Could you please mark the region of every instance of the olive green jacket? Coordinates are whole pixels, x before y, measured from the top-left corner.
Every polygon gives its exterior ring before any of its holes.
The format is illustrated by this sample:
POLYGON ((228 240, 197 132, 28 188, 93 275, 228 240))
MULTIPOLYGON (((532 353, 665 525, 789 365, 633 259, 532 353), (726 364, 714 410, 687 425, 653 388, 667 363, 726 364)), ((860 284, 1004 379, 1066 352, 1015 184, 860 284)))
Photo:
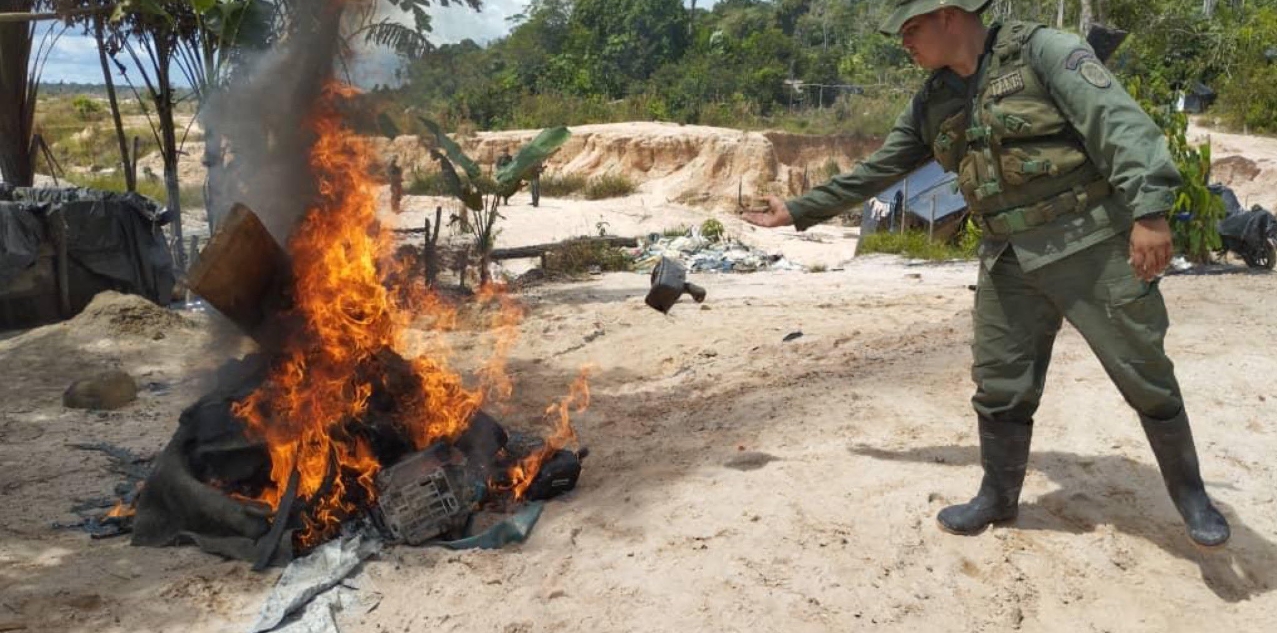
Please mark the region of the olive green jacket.
MULTIPOLYGON (((1034 270, 1128 230, 1133 219, 1165 213, 1173 204, 1181 179, 1160 129, 1113 77, 1097 76, 1094 64, 1085 75, 1073 61, 1092 50, 1076 35, 1046 28, 1037 30, 1026 44, 1027 61, 1046 85, 1055 102, 1079 136, 1089 158, 1112 185, 1114 194, 1085 213, 1066 214, 1051 222, 1000 240, 987 237, 980 247, 979 257, 989 267, 1008 246, 1013 248, 1024 271, 1034 270)), ((933 74, 897 120, 880 149, 851 170, 785 203, 799 231, 836 216, 888 187, 933 158, 932 147, 942 122, 961 111, 972 100, 980 73, 965 79, 946 68, 933 74)), ((985 60, 1000 27, 992 25, 985 60)))

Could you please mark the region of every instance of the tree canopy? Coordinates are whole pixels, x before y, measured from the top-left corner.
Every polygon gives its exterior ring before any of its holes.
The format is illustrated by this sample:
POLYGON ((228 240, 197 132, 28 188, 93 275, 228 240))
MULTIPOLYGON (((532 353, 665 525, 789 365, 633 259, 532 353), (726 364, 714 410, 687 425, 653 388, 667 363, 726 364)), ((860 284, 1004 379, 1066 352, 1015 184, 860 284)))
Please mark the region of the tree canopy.
MULTIPOLYGON (((880 133, 925 75, 911 64, 898 42, 875 30, 892 3, 869 0, 721 0, 708 10, 680 0, 530 0, 508 36, 484 46, 468 42, 443 46, 414 59, 401 72, 405 85, 389 96, 402 106, 427 111, 441 120, 469 123, 482 128, 531 127, 644 117, 689 123, 742 124, 829 108, 832 126, 864 126, 880 133)), ((1260 130, 1277 130, 1277 95, 1270 58, 1277 56, 1277 0, 993 0, 989 19, 1026 19, 1079 32, 1085 19, 1132 31, 1130 39, 1113 64, 1120 75, 1148 77, 1170 90, 1203 80, 1220 92, 1220 111, 1230 122, 1260 130)))

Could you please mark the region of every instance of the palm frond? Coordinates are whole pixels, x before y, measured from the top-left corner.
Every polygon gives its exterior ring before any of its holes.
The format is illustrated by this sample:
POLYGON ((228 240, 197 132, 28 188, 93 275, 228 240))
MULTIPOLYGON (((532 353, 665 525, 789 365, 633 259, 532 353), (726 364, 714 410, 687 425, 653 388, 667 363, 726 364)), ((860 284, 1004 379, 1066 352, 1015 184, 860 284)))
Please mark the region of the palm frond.
POLYGON ((384 20, 369 26, 365 32, 365 41, 371 44, 391 49, 401 56, 411 58, 421 58, 436 47, 421 33, 405 25, 384 20))

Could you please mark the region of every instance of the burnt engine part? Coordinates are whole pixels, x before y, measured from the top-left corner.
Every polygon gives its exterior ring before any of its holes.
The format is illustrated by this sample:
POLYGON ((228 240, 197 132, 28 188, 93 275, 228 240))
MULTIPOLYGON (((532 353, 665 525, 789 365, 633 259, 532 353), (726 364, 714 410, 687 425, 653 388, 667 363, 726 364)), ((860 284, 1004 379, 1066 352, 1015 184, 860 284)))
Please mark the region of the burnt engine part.
POLYGON ((446 445, 439 444, 409 456, 392 466, 381 471, 376 478, 379 502, 375 515, 376 522, 390 540, 418 545, 439 536, 458 534, 463 530, 474 507, 482 496, 482 483, 476 484, 464 465, 464 457, 446 445))
POLYGON ((687 271, 680 262, 662 256, 653 270, 651 276, 651 287, 645 299, 646 304, 663 313, 667 313, 685 292, 690 294, 697 303, 704 302, 707 292, 701 287, 686 281, 687 271))
POLYGON ((573 490, 577 485, 582 468, 581 459, 589 453, 585 448, 578 453, 560 448, 541 464, 540 468, 527 490, 525 495, 528 500, 547 500, 573 490))

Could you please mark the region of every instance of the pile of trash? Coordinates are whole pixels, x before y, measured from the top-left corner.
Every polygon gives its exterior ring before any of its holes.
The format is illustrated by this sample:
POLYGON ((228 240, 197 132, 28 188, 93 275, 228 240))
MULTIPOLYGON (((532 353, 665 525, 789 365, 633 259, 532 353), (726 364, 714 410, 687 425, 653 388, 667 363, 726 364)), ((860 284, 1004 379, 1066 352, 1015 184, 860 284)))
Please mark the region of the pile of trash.
POLYGON ((748 246, 737 240, 724 238, 711 239, 703 235, 699 227, 693 227, 686 234, 671 236, 654 233, 649 235, 631 255, 635 259, 635 272, 650 273, 662 257, 678 260, 691 272, 731 272, 744 273, 765 270, 786 270, 805 271, 805 266, 788 261, 783 255, 774 255, 748 246))

